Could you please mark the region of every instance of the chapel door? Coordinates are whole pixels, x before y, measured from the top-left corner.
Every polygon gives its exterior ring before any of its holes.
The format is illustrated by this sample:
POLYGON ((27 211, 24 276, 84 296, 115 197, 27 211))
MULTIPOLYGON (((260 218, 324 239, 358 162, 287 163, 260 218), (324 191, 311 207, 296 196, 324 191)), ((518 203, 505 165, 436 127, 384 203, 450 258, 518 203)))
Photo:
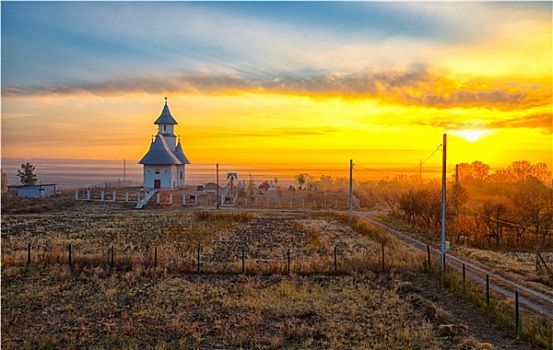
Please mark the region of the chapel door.
POLYGON ((161 180, 159 179, 155 179, 154 182, 154 189, 160 189, 161 187, 161 180))

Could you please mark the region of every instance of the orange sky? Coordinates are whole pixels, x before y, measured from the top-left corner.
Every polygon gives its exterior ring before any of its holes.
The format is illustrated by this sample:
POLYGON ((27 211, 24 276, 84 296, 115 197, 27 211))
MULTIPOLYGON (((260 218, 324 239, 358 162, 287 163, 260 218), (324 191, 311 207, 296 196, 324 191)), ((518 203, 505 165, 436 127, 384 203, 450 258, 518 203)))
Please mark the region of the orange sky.
MULTIPOLYGON (((16 26, 18 6, 49 6, 48 4, 2 5, 2 20, 7 22, 2 32, 3 54, 2 119, 2 158, 141 159, 157 127, 153 123, 160 113, 167 95, 170 109, 177 122, 176 133, 181 136, 186 154, 193 163, 263 164, 280 168, 303 163, 315 168, 318 162, 342 168, 352 157, 356 163, 370 168, 408 171, 432 153, 442 141, 442 133, 448 133, 448 164, 480 160, 496 168, 524 158, 532 163, 545 162, 552 169, 552 33, 550 5, 479 3, 471 7, 460 4, 410 4, 396 15, 398 4, 355 4, 368 7, 366 17, 375 24, 366 28, 364 17, 344 4, 272 4, 283 21, 274 21, 265 16, 262 5, 233 3, 224 5, 189 4, 197 22, 186 22, 188 33, 174 33, 171 45, 154 44, 156 39, 143 39, 129 14, 128 24, 113 24, 107 13, 114 10, 109 4, 97 5, 98 23, 83 24, 92 34, 75 33, 83 36, 77 44, 55 35, 71 22, 52 25, 53 19, 36 20, 36 30, 16 26), (51 42, 77 57, 84 57, 81 69, 69 62, 63 67, 47 49, 37 64, 20 67, 17 58, 31 50, 33 30, 49 33, 51 42), (102 50, 120 35, 135 43, 121 48, 130 52, 148 44, 163 52, 160 63, 168 58, 167 68, 155 71, 155 59, 146 58, 152 51, 144 51, 144 56, 102 62, 102 50), (286 14, 297 6, 314 6, 322 11, 344 11, 343 25, 330 32, 317 18, 301 13, 295 21, 285 22, 286 14), (208 26, 213 20, 227 23, 228 33, 208 26), (180 44, 196 52, 199 57, 172 49, 180 44), (406 18, 414 20, 413 28, 396 28, 406 18), (86 40, 104 41, 97 49, 85 45, 86 40), (105 34, 100 22, 115 29, 113 34, 105 34), (234 6, 246 11, 237 16, 234 6), (282 34, 277 38, 272 35, 276 29, 282 34), (247 44, 253 40, 262 48, 247 44)), ((53 13, 69 11, 76 17, 87 14, 86 5, 77 5, 77 9, 52 9, 53 13)), ((442 158, 439 153, 427 161, 428 168, 438 169, 442 158)), ((164 15, 165 7, 150 4, 155 11, 150 16, 164 15)))

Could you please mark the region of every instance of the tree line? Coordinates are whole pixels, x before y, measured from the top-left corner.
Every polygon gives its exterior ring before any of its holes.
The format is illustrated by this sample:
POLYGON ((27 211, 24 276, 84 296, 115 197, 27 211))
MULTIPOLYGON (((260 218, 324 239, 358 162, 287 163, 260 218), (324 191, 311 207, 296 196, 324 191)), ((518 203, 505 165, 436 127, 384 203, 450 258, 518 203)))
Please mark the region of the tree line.
MULTIPOLYGON (((553 184, 551 174, 545 163, 532 164, 527 161, 515 161, 505 168, 490 174, 490 166, 480 161, 458 164, 458 178, 450 179, 446 196, 446 227, 449 238, 458 244, 465 244, 478 247, 535 248, 553 248, 553 184)), ((424 228, 434 233, 441 227, 442 207, 440 186, 436 183, 410 187, 396 196, 395 200, 389 200, 393 210, 401 216, 407 223, 424 228)))

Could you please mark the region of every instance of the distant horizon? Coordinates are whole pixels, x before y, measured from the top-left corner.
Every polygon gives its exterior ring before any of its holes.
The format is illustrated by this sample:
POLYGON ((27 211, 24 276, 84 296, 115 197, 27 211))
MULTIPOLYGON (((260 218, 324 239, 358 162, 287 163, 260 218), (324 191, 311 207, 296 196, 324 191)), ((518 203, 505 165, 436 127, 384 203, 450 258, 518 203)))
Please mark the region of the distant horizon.
MULTIPOLYGON (((54 182, 62 186, 75 186, 99 184, 104 182, 123 181, 124 160, 94 159, 42 158, 1 158, 2 171, 8 175, 9 185, 20 184, 16 173, 21 164, 28 161, 35 166, 38 179, 40 183, 54 182)), ((251 175, 258 185, 263 181, 272 181, 275 177, 287 185, 294 182, 293 176, 302 173, 308 173, 317 181, 322 175, 331 176, 335 178, 349 178, 349 160, 343 163, 274 164, 257 164, 253 165, 241 164, 219 163, 220 170, 219 177, 221 183, 226 183, 226 172, 237 172, 240 180, 248 180, 251 175)), ((354 179, 359 182, 372 181, 410 175, 419 176, 419 165, 415 164, 412 166, 402 165, 384 167, 374 164, 356 163, 354 158, 354 179)), ((186 166, 186 185, 198 185, 216 181, 215 168, 217 163, 207 162, 198 162, 186 166)), ((142 167, 137 160, 127 160, 125 170, 126 181, 142 182, 142 167)), ((434 165, 422 164, 422 175, 423 181, 431 181, 441 178, 441 165, 434 165)), ((490 173, 506 168, 511 162, 503 166, 496 166, 487 163, 490 167, 490 173)), ((454 174, 456 163, 448 163, 447 168, 448 177, 454 174)), ((432 157, 441 160, 441 151, 432 157)), ((546 163, 551 172, 551 165, 546 163)), ((471 163, 476 160, 463 163, 471 163)))

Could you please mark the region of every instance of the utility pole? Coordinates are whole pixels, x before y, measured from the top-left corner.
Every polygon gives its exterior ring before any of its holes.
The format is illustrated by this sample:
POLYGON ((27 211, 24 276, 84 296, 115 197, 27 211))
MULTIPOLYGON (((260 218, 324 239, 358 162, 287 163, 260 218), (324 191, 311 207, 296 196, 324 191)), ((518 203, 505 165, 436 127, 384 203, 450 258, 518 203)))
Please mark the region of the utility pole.
POLYGON ((219 189, 219 163, 217 163, 216 166, 216 197, 217 195, 216 202, 216 208, 219 209, 220 207, 219 189))
POLYGON ((459 203, 460 205, 459 198, 459 189, 460 191, 459 184, 459 164, 456 164, 455 171, 455 200, 454 200, 456 211, 456 215, 460 214, 459 213, 459 203))
POLYGON ((353 167, 353 161, 354 160, 350 159, 350 167, 349 172, 350 176, 349 181, 349 218, 351 222, 352 220, 353 212, 352 214, 353 202, 352 184, 353 178, 352 179, 353 167))
POLYGON ((445 270, 445 261, 446 245, 445 241, 446 229, 446 172, 447 150, 447 134, 444 133, 443 135, 442 152, 443 150, 442 163, 442 209, 441 232, 441 254, 442 266, 444 272, 445 270))
POLYGON ((422 159, 420 159, 419 174, 419 183, 422 184, 422 159))

